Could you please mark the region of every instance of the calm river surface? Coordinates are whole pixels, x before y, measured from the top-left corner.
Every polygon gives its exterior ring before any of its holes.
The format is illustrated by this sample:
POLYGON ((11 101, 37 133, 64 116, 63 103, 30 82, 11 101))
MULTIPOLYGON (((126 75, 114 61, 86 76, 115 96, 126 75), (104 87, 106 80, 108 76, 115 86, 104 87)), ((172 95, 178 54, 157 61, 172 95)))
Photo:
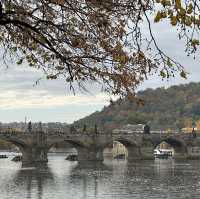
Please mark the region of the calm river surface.
POLYGON ((66 154, 51 154, 49 157, 49 162, 47 167, 42 167, 38 168, 32 167, 22 167, 20 163, 10 162, 11 156, 7 159, 0 159, 0 199, 134 199, 181 199, 200 199, 200 161, 177 162, 173 160, 160 160, 140 162, 133 164, 129 164, 125 161, 114 161, 106 160, 104 166, 98 167, 92 165, 88 168, 79 165, 75 162, 70 162, 65 160, 66 154))

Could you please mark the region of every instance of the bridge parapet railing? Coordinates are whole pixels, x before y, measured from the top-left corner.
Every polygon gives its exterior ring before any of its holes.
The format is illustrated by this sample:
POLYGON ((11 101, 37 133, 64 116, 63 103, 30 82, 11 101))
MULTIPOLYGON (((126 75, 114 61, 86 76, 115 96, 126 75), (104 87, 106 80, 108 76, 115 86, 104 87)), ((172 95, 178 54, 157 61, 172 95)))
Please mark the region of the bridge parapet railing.
POLYGON ((115 129, 117 130, 113 130, 112 133, 113 134, 122 134, 120 133, 127 134, 134 134, 138 133, 142 134, 144 132, 140 130, 129 130, 119 129, 115 129))
POLYGON ((152 134, 170 134, 168 131, 156 130, 152 131, 149 132, 152 134))
MULTIPOLYGON (((115 131, 114 129, 112 133, 115 134, 123 133, 126 134, 144 134, 144 131, 140 130, 128 130, 120 129, 116 129, 115 131)), ((151 132, 150 130, 150 134, 169 134, 180 133, 176 131, 171 132, 167 131, 156 130, 152 130, 151 132)))
POLYGON ((23 134, 26 132, 15 131, 5 130, 1 130, 0 133, 0 135, 16 135, 23 134))

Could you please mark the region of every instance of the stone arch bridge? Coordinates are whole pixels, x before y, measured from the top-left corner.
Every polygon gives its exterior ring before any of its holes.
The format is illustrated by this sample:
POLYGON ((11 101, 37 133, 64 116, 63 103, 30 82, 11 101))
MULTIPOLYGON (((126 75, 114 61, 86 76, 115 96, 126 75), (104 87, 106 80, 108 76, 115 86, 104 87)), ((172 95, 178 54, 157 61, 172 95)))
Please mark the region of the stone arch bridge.
POLYGON ((195 137, 190 133, 163 133, 153 132, 153 131, 149 134, 144 134, 143 132, 135 131, 114 131, 109 133, 101 132, 67 132, 63 133, 55 132, 44 133, 43 131, 21 132, 6 132, 0 131, 0 139, 10 142, 16 145, 21 150, 23 163, 48 162, 47 156, 48 150, 57 143, 65 141, 66 143, 70 143, 72 145, 77 149, 79 162, 92 161, 96 161, 103 162, 103 150, 110 144, 114 141, 118 141, 124 145, 125 145, 128 151, 128 161, 144 160, 149 159, 154 159, 153 151, 157 145, 164 141, 170 144, 174 149, 174 158, 179 159, 187 158, 190 159, 200 159, 200 134, 197 133, 195 137))

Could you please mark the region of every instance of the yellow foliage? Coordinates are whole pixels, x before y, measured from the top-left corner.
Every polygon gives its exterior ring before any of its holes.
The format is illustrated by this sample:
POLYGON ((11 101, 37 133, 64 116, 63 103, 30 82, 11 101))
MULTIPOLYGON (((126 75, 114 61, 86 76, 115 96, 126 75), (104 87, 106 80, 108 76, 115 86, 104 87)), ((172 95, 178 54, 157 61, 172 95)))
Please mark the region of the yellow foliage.
POLYGON ((192 22, 191 18, 190 17, 186 17, 185 21, 185 25, 190 26, 191 26, 192 22))
POLYGON ((200 43, 198 39, 194 39, 191 41, 191 45, 194 46, 199 45, 200 43))
POLYGON ((160 11, 158 11, 155 18, 154 17, 154 22, 158 22, 162 19, 162 15, 160 11))
POLYGON ((184 124, 185 128, 192 128, 192 119, 185 119, 184 124))
POLYGON ((197 130, 200 130, 200 118, 197 122, 196 120, 196 126, 197 130))
POLYGON ((175 4, 177 9, 181 9, 182 5, 181 7, 181 0, 175 0, 175 4))
POLYGON ((187 10, 187 14, 192 14, 193 10, 193 5, 190 3, 187 10))
POLYGON ((176 16, 172 16, 171 19, 171 23, 173 26, 177 25, 177 17, 176 16))

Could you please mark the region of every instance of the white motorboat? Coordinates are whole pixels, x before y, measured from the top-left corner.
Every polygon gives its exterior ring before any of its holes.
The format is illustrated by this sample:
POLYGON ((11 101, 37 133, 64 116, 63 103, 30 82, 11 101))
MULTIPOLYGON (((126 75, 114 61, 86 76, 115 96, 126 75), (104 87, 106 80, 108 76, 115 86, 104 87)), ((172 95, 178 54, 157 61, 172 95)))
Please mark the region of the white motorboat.
POLYGON ((172 156, 172 153, 173 151, 169 149, 156 149, 155 148, 154 153, 155 158, 161 158, 166 159, 171 156, 172 156))

